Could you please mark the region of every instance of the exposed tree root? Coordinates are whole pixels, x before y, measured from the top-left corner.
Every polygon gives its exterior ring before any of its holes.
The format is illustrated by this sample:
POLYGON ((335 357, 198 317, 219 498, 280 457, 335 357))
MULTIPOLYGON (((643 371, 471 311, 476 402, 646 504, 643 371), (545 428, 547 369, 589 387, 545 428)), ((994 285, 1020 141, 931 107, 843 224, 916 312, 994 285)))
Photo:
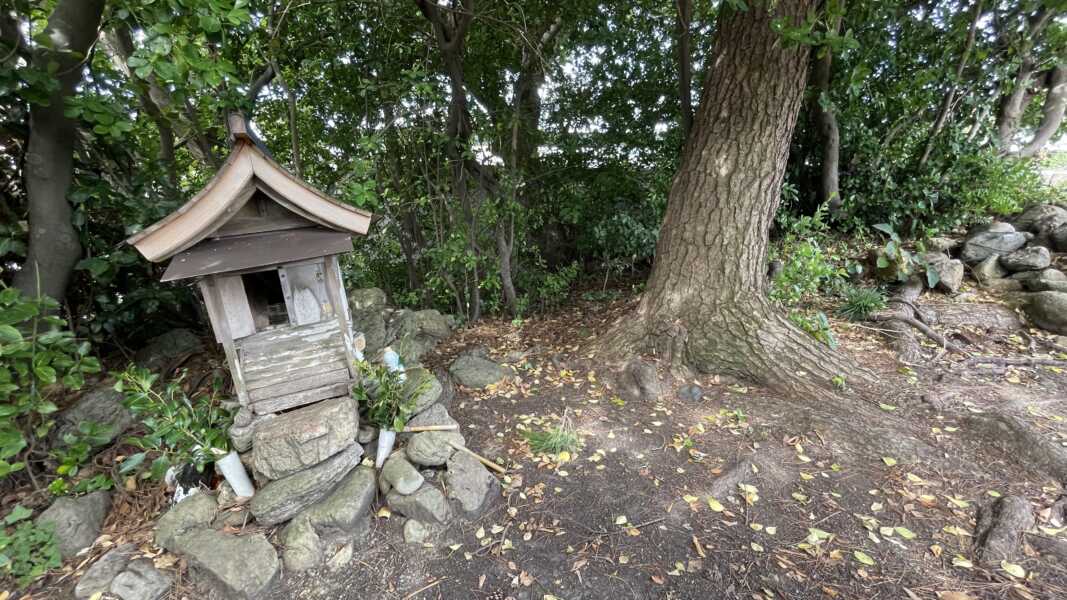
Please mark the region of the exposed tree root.
POLYGON ((924 359, 918 342, 913 334, 911 325, 918 322, 917 315, 922 315, 915 304, 923 288, 922 282, 914 278, 902 285, 897 294, 887 302, 892 312, 870 316, 868 320, 882 322, 889 331, 898 359, 905 364, 918 364, 924 359))
POLYGON ((911 317, 899 314, 891 314, 887 315, 873 315, 868 319, 874 322, 886 323, 895 321, 909 325, 922 333, 932 340, 940 345, 947 350, 955 353, 964 354, 968 354, 965 350, 916 318, 911 317))
POLYGON ((965 362, 970 366, 981 364, 990 364, 1000 366, 1023 366, 1027 367, 1040 366, 1052 366, 1056 367, 1067 368, 1067 361, 1054 359, 1040 358, 1016 358, 994 357, 972 357, 965 362))

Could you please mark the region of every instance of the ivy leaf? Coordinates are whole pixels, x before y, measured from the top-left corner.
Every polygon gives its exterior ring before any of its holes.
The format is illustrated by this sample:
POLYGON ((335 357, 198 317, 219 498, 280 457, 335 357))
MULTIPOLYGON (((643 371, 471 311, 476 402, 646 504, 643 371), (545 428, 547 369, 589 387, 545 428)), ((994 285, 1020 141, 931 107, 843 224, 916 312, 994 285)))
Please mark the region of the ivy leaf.
POLYGON ((876 564, 874 559, 870 556, 864 552, 857 550, 853 552, 854 558, 860 563, 867 566, 873 566, 876 564))

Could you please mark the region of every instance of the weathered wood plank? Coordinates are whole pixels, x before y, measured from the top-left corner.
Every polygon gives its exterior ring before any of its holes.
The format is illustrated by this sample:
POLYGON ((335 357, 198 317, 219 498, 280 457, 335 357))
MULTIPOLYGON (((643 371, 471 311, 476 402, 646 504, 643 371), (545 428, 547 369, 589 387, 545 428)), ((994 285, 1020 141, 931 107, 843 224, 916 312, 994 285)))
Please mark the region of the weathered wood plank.
POLYGON ((356 375, 356 351, 354 345, 352 329, 343 287, 343 282, 337 257, 331 256, 325 259, 325 277, 326 289, 330 302, 334 307, 334 311, 343 341, 348 370, 353 379, 356 375))
POLYGON ((280 397, 333 384, 347 382, 351 380, 347 367, 343 366, 340 369, 298 378, 291 378, 283 383, 251 390, 249 392, 249 398, 251 402, 255 402, 272 398, 280 397))
POLYGON ((313 389, 259 401, 251 404, 252 410, 257 414, 265 414, 274 413, 312 403, 321 400, 348 395, 348 382, 333 384, 313 389))
POLYGON ((285 326, 272 328, 242 339, 238 345, 241 349, 248 350, 296 339, 308 339, 313 341, 317 340, 319 336, 326 337, 332 334, 338 334, 340 330, 339 322, 332 320, 304 326, 285 326))
POLYGON ((282 364, 278 370, 265 371, 246 378, 246 388, 250 391, 260 388, 282 384, 289 380, 307 377, 346 368, 345 361, 341 360, 335 360, 308 366, 301 364, 282 364))
MULTIPOLYGON (((244 373, 232 338, 229 329, 227 319, 222 316, 215 325, 217 334, 223 346, 224 350, 231 373, 231 377, 237 394, 239 403, 243 406, 249 403, 248 397, 244 382, 244 373)), ((221 299, 218 288, 215 284, 215 277, 209 277, 199 283, 201 291, 207 302, 214 305, 216 314, 221 310, 221 299)))
POLYGON ((280 351, 274 355, 266 354, 255 358, 241 357, 242 366, 247 374, 257 374, 261 371, 275 369, 283 365, 290 364, 301 366, 309 366, 326 361, 344 358, 344 352, 342 343, 330 343, 332 344, 304 348, 297 350, 280 351))

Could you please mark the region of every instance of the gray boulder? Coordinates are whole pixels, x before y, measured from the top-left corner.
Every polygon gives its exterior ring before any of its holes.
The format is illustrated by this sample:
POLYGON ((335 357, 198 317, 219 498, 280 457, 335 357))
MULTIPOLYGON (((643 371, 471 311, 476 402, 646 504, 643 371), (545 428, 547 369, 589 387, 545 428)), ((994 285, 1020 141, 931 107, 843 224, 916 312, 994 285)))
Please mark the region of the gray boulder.
POLYGON ((964 276, 965 268, 961 260, 952 259, 946 255, 938 252, 931 252, 923 255, 923 259, 931 270, 938 275, 938 281, 935 287, 940 290, 949 293, 954 293, 958 290, 964 276))
POLYGON ((386 345, 386 326, 383 314, 387 306, 386 294, 379 288, 366 288, 350 291, 348 297, 353 327, 355 331, 363 333, 366 341, 366 346, 364 351, 367 356, 373 356, 386 345))
POLYGON ((1014 280, 1025 281, 1038 279, 1050 281, 1067 281, 1067 275, 1055 268, 1047 268, 1042 270, 1032 271, 1024 271, 1012 274, 1010 278, 1014 280))
POLYGON ((253 600, 261 597, 271 587, 279 572, 280 562, 274 548, 262 533, 238 536, 206 528, 198 528, 177 537, 175 551, 187 559, 191 568, 210 584, 221 597, 237 600, 253 600))
POLYGON ((171 366, 173 362, 183 355, 202 352, 204 348, 201 339, 194 333, 187 329, 175 329, 149 340, 148 344, 135 354, 134 361, 137 365, 152 371, 160 371, 171 366))
POLYGON ((138 559, 128 564, 124 570, 115 576, 110 587, 110 592, 123 600, 160 600, 168 593, 172 584, 172 578, 159 571, 150 559, 138 559))
POLYGON ((278 538, 283 548, 282 559, 286 570, 293 572, 299 572, 314 568, 321 564, 324 559, 324 545, 317 532, 306 516, 300 515, 292 520, 283 530, 278 538))
POLYGON ((998 278, 994 279, 990 279, 983 282, 982 287, 985 289, 996 292, 1006 292, 1021 291, 1023 288, 1023 282, 1019 280, 1008 278, 998 278))
MULTIPOLYGON (((452 425, 457 427, 455 431, 458 431, 458 422, 452 418, 445 407, 439 403, 435 403, 425 410, 420 412, 406 423, 408 427, 421 427, 435 425, 452 425)), ((407 442, 415 433, 398 433, 398 439, 402 442, 407 442)))
POLYGON ((1049 233, 1049 241, 1052 248, 1057 251, 1062 252, 1067 252, 1067 223, 1056 228, 1049 233))
POLYGON ((444 465, 455 451, 452 443, 465 446, 465 440, 462 435, 457 432, 447 431, 428 431, 414 434, 405 447, 405 453, 408 460, 417 465, 426 466, 437 466, 444 465))
POLYGON ((1024 246, 1032 235, 1013 231, 1001 231, 1012 226, 1005 224, 995 229, 991 229, 970 235, 965 241, 961 255, 961 259, 968 264, 975 264, 994 254, 1000 255, 1010 253, 1024 246))
POLYGON ((396 340, 395 345, 397 351, 407 364, 417 364, 422 356, 451 334, 451 326, 448 318, 436 310, 430 309, 418 311, 402 310, 397 313, 389 324, 390 337, 396 340))
POLYGON ((414 466, 404 458, 401 453, 395 453, 387 459, 381 471, 382 488, 386 490, 394 490, 401 494, 408 495, 416 491, 424 483, 424 478, 414 466))
POLYGON ((104 520, 109 512, 111 504, 110 494, 105 491, 98 491, 79 497, 61 497, 56 499, 51 506, 40 514, 35 520, 36 524, 53 523, 55 535, 61 556, 65 559, 73 556, 83 549, 91 546, 99 535, 104 520))
POLYGON ((272 525, 286 521, 323 498, 332 490, 336 482, 355 467, 360 461, 363 451, 362 447, 354 443, 325 461, 315 466, 269 483, 257 492, 250 503, 251 511, 258 522, 265 525, 272 525))
POLYGON ((406 370, 407 377, 402 392, 408 398, 414 397, 413 413, 417 414, 425 410, 438 401, 441 397, 443 389, 441 384, 429 370, 419 367, 406 370))
POLYGON ((214 520, 218 506, 215 498, 209 494, 198 492, 185 498, 170 508, 157 522, 155 536, 155 543, 157 547, 173 550, 176 537, 193 529, 209 525, 214 520))
POLYGON ((989 281, 1006 277, 1009 275, 1008 271, 1000 265, 999 259, 999 255, 991 255, 977 264, 972 269, 975 277, 980 284, 984 284, 989 281))
POLYGON ((254 470, 269 480, 277 480, 318 464, 351 445, 358 432, 358 417, 352 401, 347 396, 317 403, 281 415, 256 427, 254 432, 252 449, 254 470))
POLYGON ((87 392, 72 406, 64 411, 57 420, 56 429, 56 440, 61 441, 66 435, 78 433, 78 425, 84 422, 95 423, 108 428, 107 442, 100 445, 106 445, 127 429, 135 421, 131 412, 122 404, 123 396, 110 385, 103 385, 87 392))
POLYGON ((1067 210, 1055 205, 1049 204, 1039 204, 1030 207, 1013 220, 1015 228, 1019 231, 1029 231, 1035 233, 1039 233, 1043 225, 1053 221, 1058 220, 1062 223, 1067 222, 1067 210))
POLYGON ((936 236, 926 240, 925 245, 928 249, 934 252, 942 252, 947 254, 961 245, 961 240, 942 236, 936 236))
POLYGON ((406 517, 428 523, 445 524, 452 519, 452 510, 448 501, 440 490, 430 485, 425 485, 412 495, 403 495, 394 491, 389 493, 385 499, 392 510, 406 517))
POLYGON ((1051 264, 1051 256, 1047 248, 1040 246, 1029 246, 999 257, 999 261, 1002 266, 1010 272, 1033 271, 1045 269, 1051 264))
POLYGON ((125 569, 131 558, 137 554, 138 550, 136 544, 128 543, 114 548, 102 556, 88 568, 79 580, 74 590, 75 598, 79 600, 87 600, 97 593, 103 594, 109 592, 114 578, 125 569))
POLYGON ((444 475, 444 482, 448 497, 458 503, 463 513, 470 518, 479 517, 500 495, 500 485, 497 479, 474 457, 464 452, 456 452, 447 462, 447 469, 444 475))
POLYGON ((508 369, 484 357, 468 353, 460 356, 454 361, 449 369, 450 374, 458 384, 470 388, 480 389, 499 382, 511 373, 508 369))
POLYGON ((617 378, 617 391, 621 397, 629 401, 655 402, 662 395, 662 386, 660 382, 656 366, 639 358, 634 358, 626 364, 617 378))
POLYGON ((1024 309, 1031 322, 1037 326, 1054 333, 1067 335, 1067 292, 1046 291, 1029 294, 1025 304, 1024 309))

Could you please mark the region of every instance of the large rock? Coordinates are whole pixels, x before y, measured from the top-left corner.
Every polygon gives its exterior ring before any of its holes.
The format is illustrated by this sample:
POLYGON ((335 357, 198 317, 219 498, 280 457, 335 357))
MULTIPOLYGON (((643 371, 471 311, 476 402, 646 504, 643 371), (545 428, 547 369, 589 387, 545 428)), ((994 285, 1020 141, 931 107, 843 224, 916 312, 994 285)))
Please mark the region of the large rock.
POLYGON ((456 452, 447 462, 447 470, 444 476, 444 481, 448 497, 458 503, 461 509, 468 517, 473 518, 481 515, 500 495, 500 486, 498 480, 474 457, 464 452, 456 452))
POLYGON ((116 576, 124 570, 131 559, 138 551, 136 544, 128 543, 114 548, 106 553, 90 566, 80 578, 74 590, 75 598, 79 600, 87 600, 97 593, 103 594, 110 591, 112 582, 116 576))
POLYGON ((172 584, 172 578, 159 571, 150 559, 138 559, 128 564, 124 570, 115 577, 110 586, 110 592, 123 600, 161 600, 168 592, 172 584))
POLYGON ((105 491, 98 491, 79 497, 61 497, 56 499, 51 506, 39 515, 35 520, 36 524, 53 523, 55 535, 60 553, 63 558, 70 558, 83 549, 91 546, 99 534, 104 520, 110 510, 111 502, 110 494, 105 491))
MULTIPOLYGON (((425 410, 420 412, 406 423, 408 427, 420 427, 438 425, 447 425, 456 426, 456 431, 459 431, 458 422, 452 418, 445 407, 439 403, 435 403, 425 410)), ((402 442, 407 442, 415 433, 398 433, 398 439, 402 442)))
POLYGON ((331 545, 350 543, 353 539, 363 536, 369 529, 369 510, 377 491, 374 471, 370 467, 359 466, 350 473, 327 498, 296 516, 284 529, 280 539, 284 548, 283 559, 286 569, 293 571, 301 571, 316 567, 324 562, 327 548, 331 545))
POLYGON ((395 491, 389 493, 386 499, 390 508, 404 516, 426 523, 446 524, 452 517, 452 510, 448 501, 440 490, 430 485, 425 485, 412 495, 402 495, 395 491))
POLYGON ((1067 292, 1046 291, 1030 293, 1024 306, 1027 316, 1037 326, 1054 333, 1067 335, 1067 292))
POLYGON ((465 446, 465 438, 457 432, 449 431, 427 431, 414 434, 405 447, 406 458, 417 465, 426 466, 437 466, 444 465, 455 451, 452 443, 465 446))
POLYGON ((104 385, 87 392, 72 406, 64 411, 57 420, 56 431, 56 439, 61 441, 66 435, 78 433, 80 423, 95 423, 107 428, 106 441, 99 445, 107 445, 130 426, 134 420, 132 413, 123 405, 123 395, 110 385, 104 385))
POLYGON ((1049 233, 1050 244, 1054 250, 1061 252, 1067 252, 1067 223, 1056 228, 1049 233))
POLYGON ((191 567, 212 585, 221 597, 236 600, 253 600, 262 596, 274 582, 279 572, 280 562, 274 548, 262 533, 239 536, 201 527, 177 537, 175 552, 187 558, 191 567))
POLYGON ((451 326, 448 318, 435 309, 417 311, 403 310, 399 311, 389 324, 389 332, 395 341, 395 346, 397 351, 407 364, 417 364, 422 356, 451 334, 451 326))
POLYGON ((1040 246, 1029 246, 999 257, 1000 264, 1006 269, 1011 272, 1033 271, 1045 269, 1051 264, 1051 256, 1047 248, 1040 246))
POLYGON ((265 525, 277 524, 288 520, 298 513, 322 499, 332 490, 336 482, 355 467, 360 461, 363 451, 362 447, 355 443, 320 464, 278 480, 270 482, 256 493, 251 502, 251 512, 257 521, 265 525))
POLYGON ((1067 275, 1055 268, 1047 268, 1036 271, 1024 271, 1012 274, 1010 278, 1014 280, 1024 281, 1039 279, 1053 281, 1067 281, 1067 275))
POLYGON ((395 490, 401 494, 408 495, 416 491, 424 483, 424 478, 414 466, 404 458, 401 453, 395 453, 387 459, 381 470, 381 478, 383 482, 382 489, 395 490))
POLYGON ((617 379, 617 391, 620 396, 628 401, 643 402, 656 402, 662 394, 662 388, 655 365, 638 358, 634 358, 626 364, 617 379))
POLYGON ((975 264, 994 254, 1001 255, 1010 253, 1024 246, 1032 235, 1013 231, 1002 231, 1012 226, 1005 224, 999 224, 1007 226, 996 227, 996 230, 990 229, 972 234, 966 240, 960 257, 966 264, 975 264))
POLYGON ((1067 223, 1067 210, 1055 205, 1049 204, 1038 204, 1027 209, 1017 217, 1013 221, 1015 228, 1019 231, 1029 231, 1035 233, 1040 233, 1043 227, 1047 227, 1049 223, 1057 221, 1061 223, 1067 223))
POLYGON ((134 360, 137 365, 152 371, 158 371, 170 367, 174 361, 183 355, 202 352, 204 348, 201 339, 194 333, 187 329, 175 329, 149 340, 148 344, 135 354, 134 360))
POLYGON ((402 392, 408 398, 414 397, 413 414, 417 414, 427 409, 441 398, 443 390, 442 385, 430 371, 424 368, 416 367, 406 371, 406 378, 402 392))
POLYGON ((972 270, 976 279, 980 284, 984 284, 989 281, 1003 278, 1009 275, 1008 271, 1000 265, 999 259, 999 255, 991 255, 973 266, 972 270))
POLYGON ((174 549, 175 540, 179 535, 196 528, 209 525, 215 518, 218 506, 215 498, 209 494, 198 492, 185 498, 170 508, 159 520, 156 525, 155 540, 156 546, 170 550, 174 549))
POLYGON ((484 388, 490 385, 498 383, 511 373, 508 369, 487 358, 471 353, 460 355, 452 364, 448 371, 458 384, 470 388, 484 388))
POLYGON ((931 252, 923 255, 923 258, 927 265, 938 277, 938 281, 935 287, 940 290, 949 293, 955 293, 959 288, 962 282, 965 271, 962 261, 956 259, 952 259, 946 255, 938 252, 931 252))
POLYGON ((286 570, 294 572, 304 571, 318 566, 324 561, 324 545, 317 531, 306 516, 300 515, 293 519, 283 530, 279 537, 283 549, 282 558, 286 570))
POLYGON ((1056 269, 1048 268, 1040 271, 1022 272, 1016 274, 1011 277, 1014 279, 1020 280, 1026 290, 1035 292, 1046 291, 1067 291, 1067 276, 1061 271, 1056 269))
POLYGON ((373 356, 386 345, 386 326, 383 314, 387 305, 386 295, 380 288, 367 288, 350 291, 348 298, 354 331, 364 333, 366 344, 364 351, 367 356, 373 356))
POLYGON ((252 449, 254 469, 269 480, 277 480, 318 464, 351 445, 358 432, 358 417, 353 403, 347 396, 321 402, 280 415, 257 426, 254 431, 252 449))

